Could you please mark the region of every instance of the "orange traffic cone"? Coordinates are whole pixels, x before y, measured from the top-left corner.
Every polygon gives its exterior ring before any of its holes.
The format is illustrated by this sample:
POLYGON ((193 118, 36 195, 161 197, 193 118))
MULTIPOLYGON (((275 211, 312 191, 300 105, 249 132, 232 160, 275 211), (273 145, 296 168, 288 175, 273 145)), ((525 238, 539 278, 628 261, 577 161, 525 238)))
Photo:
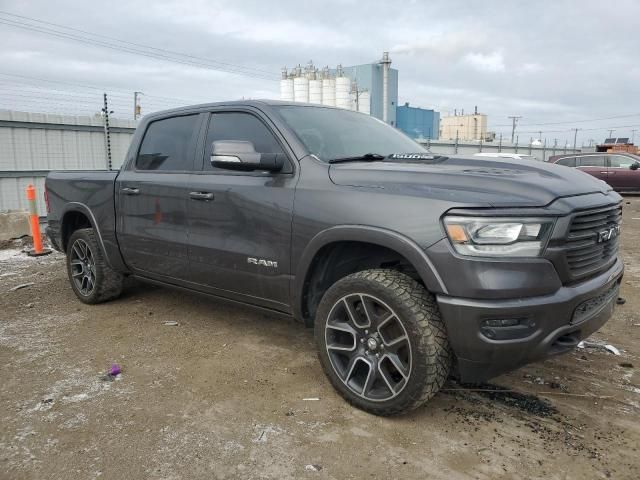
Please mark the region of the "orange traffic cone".
POLYGON ((27 198, 29 205, 30 215, 29 219, 34 248, 26 253, 30 256, 40 256, 50 254, 52 250, 43 248, 40 230, 38 213, 37 212, 35 187, 31 184, 29 184, 26 190, 27 198))

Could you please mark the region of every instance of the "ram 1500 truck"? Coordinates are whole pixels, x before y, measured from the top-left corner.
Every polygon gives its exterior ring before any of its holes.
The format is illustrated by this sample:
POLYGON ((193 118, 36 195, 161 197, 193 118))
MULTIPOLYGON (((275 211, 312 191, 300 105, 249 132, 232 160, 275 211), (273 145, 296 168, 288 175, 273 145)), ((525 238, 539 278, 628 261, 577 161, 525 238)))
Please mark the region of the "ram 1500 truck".
POLYGON ((399 414, 423 404, 439 390, 451 372, 465 382, 479 382, 537 360, 570 351, 611 317, 624 269, 617 252, 622 198, 605 183, 575 169, 539 162, 501 158, 466 158, 435 156, 391 126, 361 113, 328 107, 270 101, 245 101, 194 106, 151 114, 140 122, 120 171, 51 172, 46 181, 49 208, 47 233, 54 247, 66 253, 69 284, 81 302, 93 304, 118 297, 126 276, 184 289, 287 314, 314 328, 320 363, 337 392, 357 407, 379 415, 399 414))

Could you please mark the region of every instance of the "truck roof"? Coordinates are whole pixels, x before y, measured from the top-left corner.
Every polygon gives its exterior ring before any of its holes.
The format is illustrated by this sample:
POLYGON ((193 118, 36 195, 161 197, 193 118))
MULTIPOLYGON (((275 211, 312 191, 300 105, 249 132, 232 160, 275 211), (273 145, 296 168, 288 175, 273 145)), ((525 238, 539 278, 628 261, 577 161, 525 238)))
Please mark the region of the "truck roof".
POLYGON ((254 100, 240 100, 217 102, 198 104, 188 105, 171 109, 168 109, 154 112, 147 115, 144 117, 154 118, 158 116, 165 116, 168 114, 179 113, 185 111, 190 111, 214 107, 227 106, 239 106, 261 108, 261 107, 282 106, 310 107, 321 108, 339 109, 338 107, 316 104, 297 102, 286 101, 266 99, 256 99, 254 100))

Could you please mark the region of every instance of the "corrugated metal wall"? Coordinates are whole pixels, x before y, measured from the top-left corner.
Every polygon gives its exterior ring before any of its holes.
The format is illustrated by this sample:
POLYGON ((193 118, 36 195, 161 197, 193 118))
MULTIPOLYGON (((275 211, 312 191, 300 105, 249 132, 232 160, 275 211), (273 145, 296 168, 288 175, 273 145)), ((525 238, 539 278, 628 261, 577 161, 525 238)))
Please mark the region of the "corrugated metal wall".
MULTIPOLYGON (((0 211, 7 210, 26 209, 25 188, 31 182, 38 188, 38 206, 40 215, 45 215, 43 196, 44 178, 49 170, 101 170, 107 168, 107 164, 102 117, 71 116, 7 111, 0 111, 0 211)), ((136 124, 130 120, 110 119, 111 136, 112 168, 116 169, 120 167, 129 146, 136 124)))
POLYGON ((426 109, 410 106, 407 102, 403 106, 399 106, 396 111, 397 127, 399 129, 412 138, 429 138, 431 139, 438 138, 439 130, 439 113, 431 109, 426 109))

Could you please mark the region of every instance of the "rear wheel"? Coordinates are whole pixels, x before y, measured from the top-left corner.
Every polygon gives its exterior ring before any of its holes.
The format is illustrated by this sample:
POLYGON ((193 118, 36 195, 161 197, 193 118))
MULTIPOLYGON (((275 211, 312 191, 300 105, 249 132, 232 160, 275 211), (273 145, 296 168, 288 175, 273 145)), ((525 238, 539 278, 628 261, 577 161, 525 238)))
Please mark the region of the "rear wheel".
POLYGON ((445 329, 434 298, 419 284, 407 275, 395 271, 378 269, 359 272, 339 280, 326 292, 319 306, 315 322, 315 334, 322 366, 333 385, 347 401, 364 410, 379 415, 392 415, 406 412, 422 405, 437 393, 448 377, 451 355, 445 329))
POLYGON ((72 234, 67 246, 67 267, 69 280, 76 296, 83 302, 89 304, 101 303, 119 296, 122 290, 123 276, 110 268, 105 259, 94 232, 92 228, 78 229, 72 234))

